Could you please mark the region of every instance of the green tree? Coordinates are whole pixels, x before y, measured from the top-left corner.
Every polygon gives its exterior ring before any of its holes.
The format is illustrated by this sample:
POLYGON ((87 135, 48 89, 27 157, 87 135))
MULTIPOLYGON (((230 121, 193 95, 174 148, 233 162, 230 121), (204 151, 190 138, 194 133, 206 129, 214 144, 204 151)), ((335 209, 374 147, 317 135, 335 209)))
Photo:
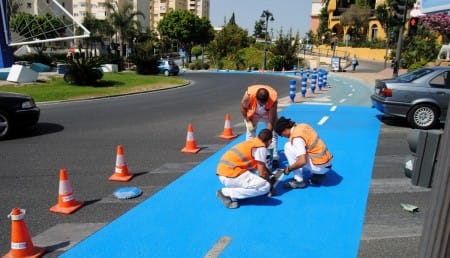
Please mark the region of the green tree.
POLYGON ((429 61, 434 61, 439 51, 440 45, 437 40, 437 33, 424 26, 419 26, 416 35, 410 37, 406 37, 404 41, 403 54, 401 60, 402 66, 407 67, 410 69, 416 69, 425 66, 429 61))
POLYGON ((265 26, 265 21, 263 20, 258 20, 255 22, 254 29, 254 34, 253 34, 255 38, 265 39, 265 32, 264 30, 265 26))
POLYGON ((224 58, 232 54, 237 53, 241 49, 245 48, 249 46, 249 39, 247 30, 242 29, 236 24, 228 23, 221 31, 217 32, 214 38, 208 46, 208 50, 209 56, 212 59, 213 63, 217 64, 224 58))
POLYGON ((117 8, 117 4, 107 3, 106 6, 111 13, 108 18, 109 21, 113 28, 116 30, 117 34, 120 38, 119 42, 120 46, 120 56, 122 57, 124 56, 123 49, 123 45, 127 43, 130 44, 132 43, 134 35, 132 32, 135 28, 139 27, 139 23, 136 19, 138 16, 145 17, 143 13, 139 11, 134 11, 133 5, 128 3, 122 6, 122 8, 117 8))
POLYGON ((269 68, 275 68, 276 70, 280 70, 284 68, 287 69, 292 69, 294 64, 298 62, 297 54, 299 50, 299 35, 298 33, 294 36, 291 29, 287 34, 284 35, 282 30, 281 30, 277 39, 274 45, 270 47, 270 50, 275 57, 277 57, 276 66, 271 67, 269 62, 269 68), (282 56, 283 62, 279 62, 281 58, 282 56))
POLYGON ((369 6, 362 6, 352 5, 341 15, 340 20, 341 25, 345 27, 345 26, 349 27, 348 33, 350 34, 355 41, 362 41, 366 39, 367 35, 368 28, 370 15, 371 15, 369 6))
MULTIPOLYGON (((81 39, 85 46, 89 50, 89 54, 93 52, 93 56, 97 56, 97 43, 103 48, 104 44, 103 38, 110 38, 113 34, 113 29, 111 25, 105 20, 101 20, 97 19, 91 14, 87 13, 83 20, 82 25, 89 30, 90 34, 88 38, 81 39)), ((81 28, 77 28, 77 34, 80 35, 84 33, 84 32, 81 28)))
POLYGON ((319 26, 317 30, 317 34, 320 36, 325 36, 325 38, 329 39, 330 37, 330 31, 328 27, 328 14, 327 5, 320 10, 319 21, 319 26))
POLYGON ((214 38, 214 31, 209 20, 204 17, 200 18, 188 10, 176 10, 170 12, 158 23, 157 28, 161 36, 174 40, 186 51, 190 62, 191 50, 192 46, 198 44, 207 44, 214 38))
MULTIPOLYGON (((20 12, 11 17, 10 22, 10 30, 18 34, 27 40, 32 40, 36 39, 44 40, 50 38, 54 38, 59 36, 66 30, 62 18, 47 13, 43 15, 34 15, 27 13, 20 12)), ((45 43, 39 43, 37 44, 33 44, 33 46, 38 52, 40 55, 45 49, 45 43)))

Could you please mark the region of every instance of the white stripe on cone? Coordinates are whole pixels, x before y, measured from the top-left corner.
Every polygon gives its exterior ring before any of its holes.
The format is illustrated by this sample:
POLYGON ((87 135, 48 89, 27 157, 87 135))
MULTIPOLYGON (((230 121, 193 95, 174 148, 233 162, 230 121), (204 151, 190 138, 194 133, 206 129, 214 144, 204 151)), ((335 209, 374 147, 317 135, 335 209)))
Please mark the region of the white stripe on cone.
POLYGON ((192 132, 188 132, 187 135, 187 141, 194 141, 194 134, 192 132))
POLYGON ((62 195, 72 194, 73 191, 70 182, 67 180, 61 180, 59 186, 59 194, 62 195))

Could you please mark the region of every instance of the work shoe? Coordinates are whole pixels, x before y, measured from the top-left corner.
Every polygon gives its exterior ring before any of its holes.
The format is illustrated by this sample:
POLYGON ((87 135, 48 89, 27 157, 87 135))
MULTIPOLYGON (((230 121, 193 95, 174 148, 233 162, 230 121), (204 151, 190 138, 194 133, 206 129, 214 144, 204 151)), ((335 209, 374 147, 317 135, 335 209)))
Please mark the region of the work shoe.
POLYGON ((327 175, 323 174, 313 174, 311 178, 308 181, 309 183, 313 185, 317 185, 321 183, 325 177, 327 175))
POLYGON ((284 184, 284 188, 291 189, 297 189, 304 188, 308 185, 303 181, 298 181, 294 179, 293 179, 289 181, 284 184))
POLYGON ((239 207, 239 205, 237 201, 234 201, 229 197, 223 194, 222 190, 218 190, 216 194, 216 195, 224 204, 227 208, 234 209, 239 207))

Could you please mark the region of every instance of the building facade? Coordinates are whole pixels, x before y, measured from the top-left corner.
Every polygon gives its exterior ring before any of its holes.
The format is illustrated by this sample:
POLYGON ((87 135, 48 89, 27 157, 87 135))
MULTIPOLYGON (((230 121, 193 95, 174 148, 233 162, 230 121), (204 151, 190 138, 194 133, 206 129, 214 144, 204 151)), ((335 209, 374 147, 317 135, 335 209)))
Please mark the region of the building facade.
POLYGON ((150 12, 151 14, 149 22, 150 27, 153 31, 157 31, 157 25, 164 17, 166 15, 171 11, 176 10, 188 10, 200 17, 204 17, 209 18, 210 4, 210 0, 150 0, 150 12))
MULTIPOLYGON (((349 28, 341 25, 340 19, 342 14, 352 5, 357 1, 353 0, 329 0, 328 9, 328 27, 333 34, 340 38, 345 38, 347 34, 349 28)), ((384 40, 387 36, 380 22, 375 16, 374 10, 380 5, 384 4, 386 0, 376 0, 370 7, 372 11, 369 20, 368 29, 369 27, 367 38, 370 40, 384 40)), ((311 23, 311 31, 317 31, 320 21, 320 13, 321 9, 325 6, 322 2, 322 0, 312 0, 311 23)))

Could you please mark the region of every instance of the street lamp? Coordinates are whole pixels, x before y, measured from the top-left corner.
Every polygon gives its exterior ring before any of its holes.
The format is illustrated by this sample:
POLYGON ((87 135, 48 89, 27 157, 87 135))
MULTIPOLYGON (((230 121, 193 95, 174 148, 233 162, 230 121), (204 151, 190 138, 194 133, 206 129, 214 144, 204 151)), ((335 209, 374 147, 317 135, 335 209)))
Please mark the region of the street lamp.
POLYGON ((263 19, 265 19, 265 33, 264 50, 263 67, 262 67, 264 71, 266 68, 266 58, 267 52, 268 30, 268 23, 270 19, 270 21, 274 21, 274 19, 273 15, 270 11, 266 10, 265 9, 261 15, 262 20, 263 19))

